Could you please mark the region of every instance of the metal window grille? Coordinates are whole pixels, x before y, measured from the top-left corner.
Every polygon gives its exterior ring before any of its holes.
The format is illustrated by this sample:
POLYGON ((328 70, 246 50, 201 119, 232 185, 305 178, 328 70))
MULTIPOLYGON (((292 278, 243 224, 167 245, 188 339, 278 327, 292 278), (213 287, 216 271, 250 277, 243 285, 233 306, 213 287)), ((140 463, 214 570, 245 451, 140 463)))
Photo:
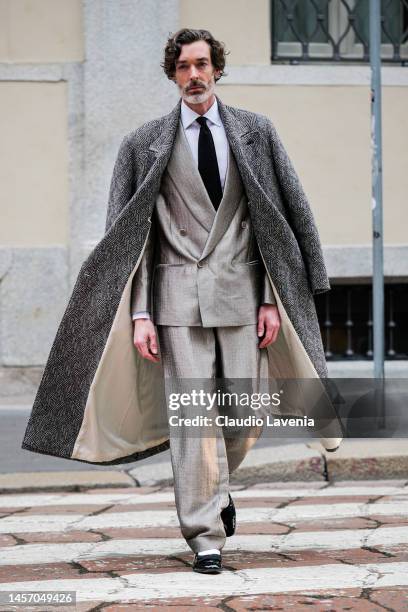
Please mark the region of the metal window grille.
MULTIPOLYGON (((290 63, 313 62, 369 62, 369 0, 272 0, 271 11, 272 62, 286 61, 290 63)), ((408 64, 408 0, 381 0, 381 59, 385 62, 408 64)))
MULTIPOLYGON (((368 284, 355 285, 338 284, 333 284, 330 292, 315 295, 316 307, 326 356, 326 360, 373 360, 373 354, 372 286, 368 284)), ((408 320, 406 314, 408 310, 408 284, 387 283, 384 288, 385 307, 384 326, 385 341, 384 358, 388 360, 408 360, 408 320)))

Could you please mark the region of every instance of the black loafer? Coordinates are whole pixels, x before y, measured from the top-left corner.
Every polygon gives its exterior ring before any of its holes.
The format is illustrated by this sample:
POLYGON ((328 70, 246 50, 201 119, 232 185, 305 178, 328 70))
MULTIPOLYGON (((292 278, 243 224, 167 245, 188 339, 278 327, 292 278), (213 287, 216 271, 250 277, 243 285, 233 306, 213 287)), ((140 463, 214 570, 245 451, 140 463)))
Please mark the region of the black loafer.
POLYGON ((235 532, 236 526, 236 512, 234 503, 229 493, 229 503, 227 507, 223 509, 221 513, 221 517, 223 521, 226 535, 228 537, 232 536, 235 532))
POLYGON ((222 572, 221 554, 219 555, 215 554, 201 555, 200 556, 196 553, 194 557, 193 566, 193 571, 201 573, 210 574, 217 574, 222 572))

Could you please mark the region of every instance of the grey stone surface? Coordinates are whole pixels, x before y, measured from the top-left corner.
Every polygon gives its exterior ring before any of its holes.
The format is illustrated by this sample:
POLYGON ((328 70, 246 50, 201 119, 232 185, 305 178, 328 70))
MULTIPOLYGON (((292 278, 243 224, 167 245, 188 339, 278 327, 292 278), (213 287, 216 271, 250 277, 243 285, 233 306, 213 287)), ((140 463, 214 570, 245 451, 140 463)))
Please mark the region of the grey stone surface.
MULTIPOLYGON (((231 475, 231 484, 253 484, 259 482, 288 480, 293 481, 311 481, 324 480, 324 460, 320 452, 303 444, 290 444, 273 447, 269 446, 251 449, 241 466, 231 475)), ((137 466, 128 472, 141 486, 149 486, 155 484, 173 484, 173 475, 170 460, 158 464, 137 466)))
POLYGON ((0 367, 0 407, 10 404, 18 406, 22 404, 25 405, 32 404, 34 397, 42 376, 43 370, 43 366, 39 367, 0 367))
POLYGON ((1 282, 10 269, 12 264, 12 252, 10 248, 6 248, 2 247, 4 248, 0 248, 0 282, 1 282))
MULTIPOLYGON (((339 449, 334 453, 326 452, 318 441, 272 447, 253 448, 248 454, 241 466, 231 475, 231 484, 253 484, 265 482, 290 481, 317 482, 378 480, 399 479, 404 481, 408 479, 408 440, 397 439, 387 440, 379 439, 363 440, 356 439, 343 441, 339 449)), ((154 465, 139 465, 128 472, 142 486, 157 484, 171 484, 173 479, 170 461, 154 465)))
MULTIPOLYGON (((408 479, 408 439, 403 439, 349 439, 343 441, 339 449, 334 453, 328 453, 321 448, 321 453, 325 456, 327 468, 327 475, 329 481, 343 480, 408 479)), ((318 442, 314 441, 308 445, 316 450, 318 449, 318 442)))
MULTIPOLYGON (((353 487, 357 488, 367 486, 371 486, 373 482, 372 480, 365 480, 345 480, 333 482, 333 488, 340 487, 353 487)), ((393 487, 398 488, 407 486, 407 479, 387 479, 383 480, 379 479, 375 479, 375 485, 378 487, 393 487)))
POLYGON ((161 462, 137 466, 128 471, 129 475, 137 482, 139 486, 150 486, 155 484, 168 485, 173 485, 173 474, 170 460, 161 462))
POLYGON ((55 82, 69 78, 67 71, 76 62, 68 63, 12 63, 0 62, 0 81, 48 81, 55 82))
MULTIPOLYGON (((321 64, 317 63, 293 65, 275 63, 271 65, 227 65, 228 75, 223 78, 223 86, 241 85, 337 85, 370 86, 370 65, 346 65, 331 63, 321 64)), ((391 66, 382 65, 381 76, 383 86, 408 86, 408 74, 405 67, 395 65, 391 66)))
POLYGON ((11 255, 11 262, 0 283, 0 319, 2 363, 7 366, 20 366, 41 364, 45 361, 67 301, 67 250, 63 247, 51 247, 49 248, 13 248, 8 250, 11 255))
MULTIPOLYGON (((104 466, 100 465, 95 466, 91 464, 33 452, 20 448, 31 411, 31 404, 20 404, 17 395, 10 398, 1 398, 0 411, 0 473, 7 474, 34 472, 48 472, 107 471, 123 471, 123 465, 104 466), (7 404, 2 402, 7 399, 7 404)), ((6 368, 12 370, 17 368, 6 368)))
POLYGON ((275 447, 254 448, 250 451, 241 465, 231 476, 231 482, 249 484, 270 481, 325 481, 325 463, 320 451, 310 448, 305 444, 294 444, 275 447))
POLYGON ((112 471, 91 471, 73 472, 30 472, 11 474, 0 474, 0 492, 43 490, 78 490, 79 488, 118 487, 135 486, 133 479, 126 472, 112 471))
POLYGON ((287 481, 259 483, 254 484, 249 488, 265 490, 263 489, 285 490, 289 490, 293 489, 300 490, 304 489, 307 490, 319 490, 327 487, 327 482, 319 480, 315 481, 311 480, 311 481, 302 482, 297 480, 295 481, 287 481))
MULTIPOLYGON (((340 278, 345 282, 356 280, 360 281, 371 282, 372 272, 372 245, 346 245, 344 246, 325 246, 323 249, 328 272, 330 279, 340 278)), ((399 278, 402 280, 408 278, 408 246, 402 245, 384 245, 384 273, 385 277, 392 277, 394 281, 399 278)))
POLYGON ((0 248, 0 365, 2 364, 3 354, 3 337, 1 331, 1 321, 2 299, 2 292, 1 290, 2 282, 5 277, 9 272, 12 264, 12 256, 11 249, 7 248, 0 248))
POLYGON ((64 75, 67 81, 67 92, 68 102, 67 106, 68 120, 68 176, 69 224, 68 278, 69 294, 73 289, 79 270, 86 256, 83 250, 81 240, 81 230, 82 216, 81 212, 85 166, 84 157, 84 131, 85 127, 84 96, 84 63, 73 63, 65 66, 64 75))
MULTIPOLYGON (((374 378, 374 365, 373 361, 354 360, 349 362, 343 361, 338 361, 328 362, 328 372, 330 377, 335 378, 374 378)), ((408 361, 400 360, 396 360, 394 361, 385 361, 384 369, 386 378, 408 378, 408 361)))
POLYGON ((92 247, 102 236, 105 220, 109 186, 114 163, 122 138, 129 132, 145 122, 171 110, 178 98, 178 88, 166 78, 160 66, 164 44, 170 32, 178 28, 178 0, 169 0, 162 2, 146 2, 142 0, 84 0, 84 34, 85 38, 84 89, 84 174, 82 178, 82 196, 77 212, 76 226, 78 230, 78 239, 84 247, 92 247))

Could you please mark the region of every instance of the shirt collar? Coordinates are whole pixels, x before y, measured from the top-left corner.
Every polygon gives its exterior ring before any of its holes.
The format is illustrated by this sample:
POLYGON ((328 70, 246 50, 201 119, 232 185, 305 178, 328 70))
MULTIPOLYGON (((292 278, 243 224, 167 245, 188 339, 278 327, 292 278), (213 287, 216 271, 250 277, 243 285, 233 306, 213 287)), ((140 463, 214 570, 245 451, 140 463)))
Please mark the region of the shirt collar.
MULTIPOLYGON (((192 124, 200 115, 190 108, 182 98, 181 105, 181 119, 184 129, 186 129, 192 125, 192 124)), ((214 103, 203 116, 207 117, 211 122, 217 125, 221 126, 222 124, 221 118, 219 113, 218 104, 217 98, 215 97, 214 103)))

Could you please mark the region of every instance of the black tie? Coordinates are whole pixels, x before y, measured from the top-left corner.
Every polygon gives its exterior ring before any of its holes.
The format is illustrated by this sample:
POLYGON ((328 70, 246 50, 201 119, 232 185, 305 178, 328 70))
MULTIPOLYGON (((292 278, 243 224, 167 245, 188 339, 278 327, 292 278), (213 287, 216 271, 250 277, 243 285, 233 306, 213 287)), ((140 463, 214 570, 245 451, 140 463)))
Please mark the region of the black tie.
POLYGON ((215 147, 212 135, 206 121, 206 117, 202 116, 195 119, 201 125, 198 144, 198 168, 206 189, 215 209, 217 210, 223 195, 215 147))

